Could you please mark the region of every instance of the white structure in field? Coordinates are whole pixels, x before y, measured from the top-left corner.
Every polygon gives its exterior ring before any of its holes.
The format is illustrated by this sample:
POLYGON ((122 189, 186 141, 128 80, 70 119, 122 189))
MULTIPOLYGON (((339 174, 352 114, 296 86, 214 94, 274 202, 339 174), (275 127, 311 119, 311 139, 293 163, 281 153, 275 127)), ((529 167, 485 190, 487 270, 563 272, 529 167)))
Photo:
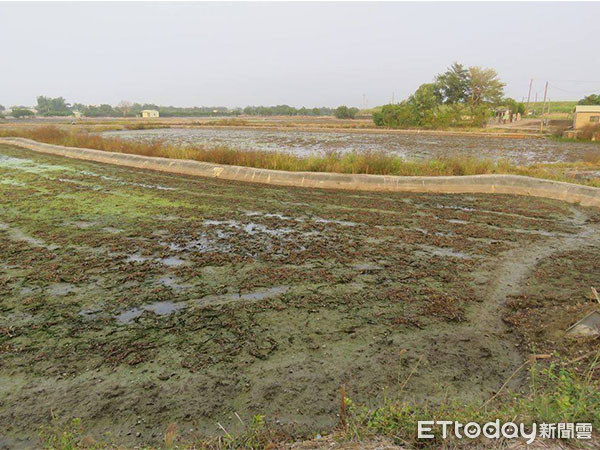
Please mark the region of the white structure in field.
POLYGON ((159 111, 157 110, 142 110, 142 118, 158 118, 159 116, 159 111))

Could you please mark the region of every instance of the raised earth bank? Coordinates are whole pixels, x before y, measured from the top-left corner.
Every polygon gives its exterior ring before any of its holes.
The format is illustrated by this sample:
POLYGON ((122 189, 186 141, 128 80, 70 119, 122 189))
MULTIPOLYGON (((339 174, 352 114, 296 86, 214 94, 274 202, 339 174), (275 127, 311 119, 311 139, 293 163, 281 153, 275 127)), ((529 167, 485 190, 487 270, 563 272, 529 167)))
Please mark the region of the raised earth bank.
POLYGON ((579 185, 516 175, 484 175, 428 177, 420 176, 413 177, 309 172, 292 172, 208 163, 199 161, 181 160, 108 152, 92 149, 68 147, 42 143, 22 138, 0 138, 0 142, 36 151, 79 159, 180 174, 219 178, 223 179, 286 186, 367 191, 457 193, 494 193, 523 195, 555 199, 587 206, 600 206, 600 188, 579 185))

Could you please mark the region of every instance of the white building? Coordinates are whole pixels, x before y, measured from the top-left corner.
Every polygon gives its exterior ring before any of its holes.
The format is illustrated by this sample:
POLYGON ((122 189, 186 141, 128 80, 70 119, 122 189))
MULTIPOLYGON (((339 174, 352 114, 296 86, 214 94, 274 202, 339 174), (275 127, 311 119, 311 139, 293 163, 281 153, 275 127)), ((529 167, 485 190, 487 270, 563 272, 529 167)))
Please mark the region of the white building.
POLYGON ((142 118, 158 118, 159 116, 159 111, 157 110, 142 110, 142 118))

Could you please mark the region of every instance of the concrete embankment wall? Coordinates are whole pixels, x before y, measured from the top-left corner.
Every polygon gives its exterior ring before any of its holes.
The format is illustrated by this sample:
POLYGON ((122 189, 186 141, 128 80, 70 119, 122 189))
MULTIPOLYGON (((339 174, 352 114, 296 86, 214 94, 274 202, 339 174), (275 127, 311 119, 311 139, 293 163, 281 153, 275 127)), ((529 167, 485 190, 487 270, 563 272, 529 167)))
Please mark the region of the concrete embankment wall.
POLYGON ((224 165, 187 160, 181 160, 108 152, 90 149, 66 147, 42 143, 22 138, 0 138, 0 142, 38 152, 78 159, 138 168, 155 170, 172 173, 283 186, 366 191, 453 193, 464 193, 511 194, 550 198, 583 205, 600 207, 600 188, 514 175, 438 176, 440 177, 364 175, 308 172, 293 172, 224 165))

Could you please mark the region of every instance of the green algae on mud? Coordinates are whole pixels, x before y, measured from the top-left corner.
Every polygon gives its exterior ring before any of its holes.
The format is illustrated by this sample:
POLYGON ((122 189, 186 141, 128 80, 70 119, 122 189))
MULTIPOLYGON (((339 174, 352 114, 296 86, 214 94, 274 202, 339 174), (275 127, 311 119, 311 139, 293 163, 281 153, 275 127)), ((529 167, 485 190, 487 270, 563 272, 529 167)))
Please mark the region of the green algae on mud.
MULTIPOLYGON (((0 405, 0 427, 15 446, 34 442, 40 426, 49 422, 51 413, 60 418, 81 417, 93 435, 129 445, 159 443, 167 425, 176 422, 189 435, 218 435, 217 421, 233 433, 239 425, 234 413, 246 418, 258 413, 308 432, 327 429, 335 424, 340 384, 346 384, 349 396, 363 404, 397 396, 416 401, 482 400, 498 389, 529 352, 501 320, 504 301, 545 282, 528 274, 539 260, 552 265, 554 251, 567 261, 580 244, 598 245, 588 232, 596 229, 595 211, 549 200, 512 196, 405 194, 387 194, 282 188, 164 174, 72 160, 0 145, 0 405), (417 366, 415 374, 400 393, 403 380, 417 366)), ((515 378, 510 387, 518 390, 524 379, 515 378)))

